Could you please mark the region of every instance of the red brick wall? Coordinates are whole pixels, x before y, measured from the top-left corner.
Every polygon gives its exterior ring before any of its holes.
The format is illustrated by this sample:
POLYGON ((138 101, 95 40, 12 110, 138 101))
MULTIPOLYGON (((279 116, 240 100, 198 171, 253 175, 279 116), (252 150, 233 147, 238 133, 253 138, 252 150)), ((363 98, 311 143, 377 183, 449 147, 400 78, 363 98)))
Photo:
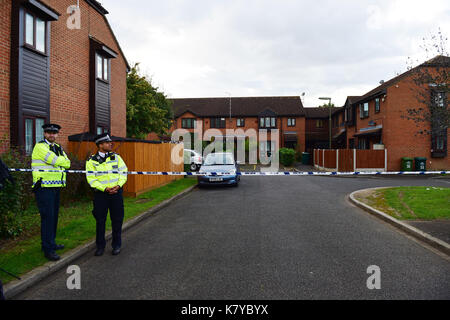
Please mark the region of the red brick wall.
POLYGON ((293 131, 297 132, 297 147, 296 151, 304 152, 305 150, 305 142, 306 144, 305 135, 305 117, 283 117, 282 120, 282 124, 280 132, 280 139, 282 139, 281 143, 280 141, 280 146, 283 146, 284 132, 287 131, 293 131), (288 126, 288 118, 294 118, 295 120, 295 126, 288 126))
POLYGON ((9 60, 10 62, 11 30, 11 0, 0 0, 0 154, 6 151, 9 147, 10 123, 10 65, 9 60))
POLYGON ((306 134, 308 140, 329 140, 329 119, 322 119, 309 118, 305 120, 306 134), (323 127, 319 128, 316 126, 317 120, 321 120, 323 124, 323 127))
MULTIPOLYGON (((388 171, 397 171, 401 169, 401 157, 427 157, 427 170, 438 170, 450 168, 450 160, 449 156, 442 158, 431 158, 431 136, 416 134, 420 129, 413 120, 402 119, 402 116, 406 116, 408 108, 420 107, 416 97, 419 89, 414 83, 410 77, 406 77, 387 89, 387 94, 385 100, 380 99, 380 112, 375 114, 375 100, 369 101, 369 117, 364 119, 360 119, 359 114, 359 108, 356 109, 356 126, 347 128, 347 140, 353 138, 354 134, 362 128, 369 127, 368 123, 372 120, 376 122, 376 125, 383 125, 382 132, 382 141, 388 151, 388 171)), ((378 143, 378 139, 370 138, 370 148, 372 149, 374 143, 378 143)), ((355 147, 358 147, 358 138, 355 136, 355 147)), ((448 142, 450 139, 450 129, 448 132, 448 142)), ((429 125, 423 124, 424 128, 429 128, 429 125)))
MULTIPOLYGON (((423 135, 417 134, 419 129, 414 121, 400 118, 405 115, 408 108, 413 108, 419 106, 416 96, 417 88, 410 77, 402 80, 395 85, 388 88, 386 101, 388 104, 386 122, 386 129, 383 128, 384 143, 388 151, 388 170, 400 170, 402 157, 427 157, 427 170, 433 170, 450 169, 450 158, 448 154, 446 158, 431 158, 431 137, 428 135, 423 135)), ((450 130, 448 130, 447 144, 450 140, 450 130)), ((428 123, 425 128, 430 128, 428 123)))
POLYGON ((89 131, 89 76, 90 72, 89 63, 89 51, 90 47, 89 35, 93 36, 118 53, 118 57, 111 60, 111 131, 112 135, 126 137, 126 64, 123 58, 104 17, 84 1, 80 1, 81 17, 81 29, 69 30, 66 23, 68 18, 67 7, 77 3, 71 0, 40 0, 44 3, 61 14, 59 20, 51 23, 51 38, 50 59, 51 63, 50 70, 51 74, 50 85, 50 121, 61 124, 62 128, 58 141, 67 148, 68 141, 67 136, 89 131))
MULTIPOLYGON (((277 127, 280 131, 280 147, 282 147, 282 135, 284 131, 297 131, 298 142, 299 144, 298 151, 302 152, 305 151, 305 145, 306 141, 305 134, 305 117, 296 117, 296 126, 292 127, 287 127, 287 116, 282 118, 277 118, 277 127)), ((222 134, 226 135, 226 129, 230 129, 235 130, 240 129, 244 131, 244 132, 250 129, 254 129, 258 135, 259 125, 257 117, 243 117, 245 122, 243 127, 237 127, 237 118, 233 116, 230 124, 229 117, 225 117, 226 121, 226 128, 213 128, 222 132, 222 134)), ((182 128, 182 118, 195 118, 199 122, 203 122, 203 133, 207 130, 211 128, 210 118, 198 118, 190 112, 187 112, 175 119, 174 126, 170 130, 170 132, 177 128, 182 128)), ((194 129, 185 129, 190 132, 194 132, 194 129)), ((270 133, 268 133, 268 139, 270 139, 270 133)), ((258 137, 259 140, 259 134, 258 137)))

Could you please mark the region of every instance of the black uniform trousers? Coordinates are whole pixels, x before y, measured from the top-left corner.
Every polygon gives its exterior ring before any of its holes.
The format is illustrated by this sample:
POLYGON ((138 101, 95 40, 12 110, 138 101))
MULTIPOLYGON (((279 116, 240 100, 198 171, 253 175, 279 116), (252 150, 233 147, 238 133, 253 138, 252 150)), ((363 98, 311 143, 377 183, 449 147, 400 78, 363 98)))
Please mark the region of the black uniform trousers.
POLYGON ((42 250, 47 253, 54 252, 56 246, 55 242, 57 227, 59 210, 60 202, 60 187, 41 187, 36 190, 35 195, 38 208, 40 213, 41 219, 41 242, 42 250))
POLYGON ((109 209, 112 226, 112 245, 113 249, 120 248, 122 244, 121 237, 122 227, 124 216, 123 191, 121 187, 118 192, 118 193, 111 195, 105 192, 96 191, 94 194, 93 209, 93 214, 96 220, 96 245, 98 249, 102 248, 104 249, 106 245, 105 234, 105 228, 108 211, 109 209))

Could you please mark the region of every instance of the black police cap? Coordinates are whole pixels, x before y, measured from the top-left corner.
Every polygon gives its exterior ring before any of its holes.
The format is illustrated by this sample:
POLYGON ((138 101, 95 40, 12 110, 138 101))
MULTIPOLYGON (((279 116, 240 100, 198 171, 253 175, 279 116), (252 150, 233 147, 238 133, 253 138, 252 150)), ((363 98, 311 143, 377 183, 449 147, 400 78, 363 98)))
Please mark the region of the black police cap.
POLYGON ((104 134, 97 135, 94 140, 96 144, 99 144, 105 142, 111 142, 112 140, 109 135, 108 133, 102 133, 104 134))
POLYGON ((57 124, 44 124, 42 127, 45 133, 46 132, 54 132, 59 133, 59 131, 61 128, 62 127, 57 124))

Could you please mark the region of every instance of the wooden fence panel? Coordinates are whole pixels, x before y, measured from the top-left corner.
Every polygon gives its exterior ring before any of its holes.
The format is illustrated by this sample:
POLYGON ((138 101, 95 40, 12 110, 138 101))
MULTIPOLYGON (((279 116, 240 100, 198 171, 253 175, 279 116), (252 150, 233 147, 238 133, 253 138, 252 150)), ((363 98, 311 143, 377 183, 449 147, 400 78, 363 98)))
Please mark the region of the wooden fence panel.
MULTIPOLYGON (((117 142, 114 147, 114 152, 120 154, 127 166, 129 171, 177 171, 181 172, 184 168, 183 164, 178 165, 172 164, 171 157, 172 149, 177 145, 168 143, 158 144, 135 142, 117 142)), ((182 176, 129 175, 127 182, 124 187, 124 194, 135 197, 142 193, 175 180, 183 179, 182 176)), ((69 152, 76 155, 81 160, 87 160, 89 156, 95 154, 97 151, 96 143, 84 141, 82 142, 69 142, 69 152)))
MULTIPOLYGON (((356 150, 356 169, 385 169, 385 150, 356 150)), ((335 170, 336 168, 336 150, 324 150, 314 149, 315 159, 315 165, 328 169, 335 170), (324 157, 325 155, 325 165, 323 165, 324 157)), ((354 169, 354 149, 339 149, 338 162, 338 171, 343 172, 352 172, 354 169)))
POLYGON ((340 149, 339 152, 339 171, 342 172, 352 172, 354 168, 353 163, 353 149, 340 149))
POLYGON ((325 168, 329 168, 334 169, 336 168, 336 150, 325 150, 325 168))
POLYGON ((356 158, 357 160, 356 167, 365 169, 366 168, 384 168, 385 152, 384 150, 357 150, 357 154, 356 158))

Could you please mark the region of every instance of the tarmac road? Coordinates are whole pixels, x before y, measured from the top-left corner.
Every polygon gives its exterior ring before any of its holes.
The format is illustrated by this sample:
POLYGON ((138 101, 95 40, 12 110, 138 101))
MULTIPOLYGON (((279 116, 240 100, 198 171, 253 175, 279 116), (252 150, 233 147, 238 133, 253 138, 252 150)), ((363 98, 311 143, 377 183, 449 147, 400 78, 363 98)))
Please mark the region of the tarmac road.
POLYGON ((197 189, 158 212, 124 234, 122 253, 113 257, 108 249, 103 257, 94 257, 92 252, 75 262, 81 269, 81 290, 67 290, 66 283, 68 274, 63 270, 42 281, 15 299, 450 299, 450 260, 437 254, 388 225, 349 203, 345 196, 356 190, 372 187, 408 185, 449 187, 449 180, 426 177, 351 177, 288 176, 284 177, 242 177, 239 188, 197 189), (377 265, 381 271, 381 290, 368 290, 366 283, 368 278, 367 267, 377 265))

